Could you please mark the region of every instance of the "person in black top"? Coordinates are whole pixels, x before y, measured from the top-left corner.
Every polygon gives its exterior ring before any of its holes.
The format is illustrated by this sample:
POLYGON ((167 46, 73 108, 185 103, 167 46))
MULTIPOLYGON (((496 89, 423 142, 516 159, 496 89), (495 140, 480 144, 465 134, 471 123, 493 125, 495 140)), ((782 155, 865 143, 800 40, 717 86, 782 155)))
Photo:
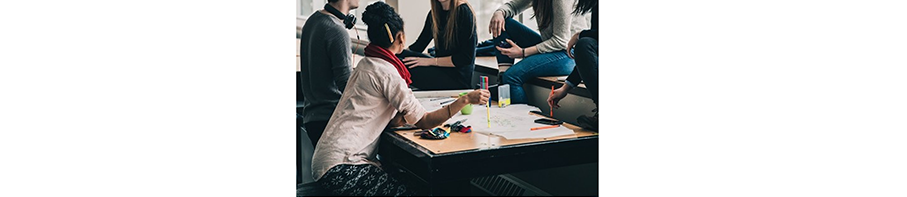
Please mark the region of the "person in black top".
POLYGON ((470 5, 464 0, 431 0, 431 10, 428 14, 422 32, 416 41, 405 51, 398 56, 408 68, 411 75, 413 87, 422 90, 472 89, 471 80, 475 65, 475 55, 477 39, 474 13, 470 5), (422 53, 432 39, 436 47, 434 58, 422 53))
POLYGON ((586 89, 591 93, 592 99, 596 105, 595 115, 591 117, 583 115, 576 119, 581 127, 592 130, 597 130, 598 87, 598 15, 598 7, 597 0, 579 0, 574 10, 573 14, 584 14, 590 12, 592 13, 592 23, 591 28, 575 34, 567 44, 567 53, 569 57, 575 59, 576 66, 566 80, 564 85, 554 91, 547 100, 549 105, 555 109, 560 107, 557 103, 566 96, 568 91, 577 86, 582 81, 586 85, 586 89))

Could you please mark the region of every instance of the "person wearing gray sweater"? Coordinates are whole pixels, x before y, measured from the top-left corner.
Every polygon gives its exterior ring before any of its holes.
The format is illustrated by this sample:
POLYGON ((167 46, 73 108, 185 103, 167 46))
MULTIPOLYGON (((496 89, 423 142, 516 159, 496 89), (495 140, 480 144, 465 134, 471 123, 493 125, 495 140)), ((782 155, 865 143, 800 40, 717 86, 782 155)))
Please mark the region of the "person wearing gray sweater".
POLYGON ((347 19, 347 15, 351 9, 356 9, 359 5, 358 0, 330 0, 324 10, 320 10, 310 15, 302 28, 300 44, 300 67, 302 92, 304 97, 302 118, 304 127, 313 145, 317 147, 317 143, 321 136, 340 98, 352 71, 352 54, 350 38, 343 20, 355 20, 354 16, 347 19))
POLYGON ((523 90, 522 85, 525 81, 534 77, 545 76, 561 76, 570 74, 576 64, 565 52, 566 46, 572 35, 589 27, 585 15, 571 14, 576 0, 513 0, 506 3, 494 12, 489 27, 489 31, 494 37, 494 41, 498 46, 497 60, 499 65, 512 65, 501 77, 502 83, 510 85, 512 103, 527 103, 527 98, 523 90), (538 25, 540 34, 511 18, 531 7, 535 13, 534 17, 538 25), (523 58, 520 62, 514 64, 514 58, 523 58))

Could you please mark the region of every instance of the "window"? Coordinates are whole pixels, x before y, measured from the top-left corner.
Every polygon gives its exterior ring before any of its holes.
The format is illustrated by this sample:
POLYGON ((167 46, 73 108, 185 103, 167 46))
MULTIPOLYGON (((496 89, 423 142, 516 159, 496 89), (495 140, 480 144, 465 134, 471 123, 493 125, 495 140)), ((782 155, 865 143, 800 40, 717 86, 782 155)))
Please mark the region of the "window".
MULTIPOLYGON (((404 5, 398 4, 399 0, 359 0, 360 5, 358 9, 352 10, 352 13, 356 15, 358 19, 356 27, 359 29, 363 40, 367 40, 365 32, 360 31, 366 29, 365 24, 361 22, 361 18, 366 6, 377 1, 383 1, 395 8, 407 24, 406 31, 415 33, 409 37, 407 45, 411 44, 421 30, 426 15, 430 9, 429 2, 435 0, 406 0, 404 5)), ((483 41, 491 38, 491 35, 487 33, 488 24, 494 11, 510 0, 469 0, 468 2, 473 6, 476 17, 478 40, 483 41)), ((299 20, 297 24, 298 28, 301 27, 307 17, 316 11, 322 9, 327 0, 297 0, 297 17, 299 20)), ((514 17, 517 21, 521 21, 526 26, 533 29, 537 29, 537 25, 535 19, 531 18, 533 14, 532 9, 527 9, 521 14, 514 17)), ((354 35, 352 31, 350 35, 354 35)))
POLYGON ((318 10, 322 9, 323 5, 328 1, 325 0, 297 0, 297 18, 306 18, 313 13, 318 10))
MULTIPOLYGON (((328 1, 326 0, 297 0, 297 18, 301 19, 303 20, 316 11, 321 10, 328 1)), ((376 2, 376 0, 359 0, 359 4, 360 4, 358 9, 351 10, 351 13, 355 15, 358 19, 357 24, 357 28, 365 29, 365 25, 361 21, 360 17, 364 11, 366 6, 372 3, 376 2)), ((379 0, 389 4, 392 6, 396 6, 396 0, 388 0, 390 1, 379 0)))

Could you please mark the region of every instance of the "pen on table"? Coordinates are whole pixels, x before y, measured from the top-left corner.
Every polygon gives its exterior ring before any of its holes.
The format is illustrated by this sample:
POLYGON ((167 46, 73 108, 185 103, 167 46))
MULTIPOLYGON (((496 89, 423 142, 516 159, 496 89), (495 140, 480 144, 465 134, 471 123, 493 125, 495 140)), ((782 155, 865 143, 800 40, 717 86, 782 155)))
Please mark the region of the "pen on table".
POLYGON ((455 125, 463 123, 467 120, 469 119, 463 119, 458 121, 457 121, 453 123, 447 124, 448 125, 455 125))
POLYGON ((440 105, 444 105, 445 104, 450 103, 456 100, 457 99, 452 99, 454 100, 450 100, 440 103, 440 105))
POLYGON ((550 126, 535 127, 530 129, 533 130, 538 130, 542 129, 555 128, 561 126, 559 125, 548 125, 550 126))

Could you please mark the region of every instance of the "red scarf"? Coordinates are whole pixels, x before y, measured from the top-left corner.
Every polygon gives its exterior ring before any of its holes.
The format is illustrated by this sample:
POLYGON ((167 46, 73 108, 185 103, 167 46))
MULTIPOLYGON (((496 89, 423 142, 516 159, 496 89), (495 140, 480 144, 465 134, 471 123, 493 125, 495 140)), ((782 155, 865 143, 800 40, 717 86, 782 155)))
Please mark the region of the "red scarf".
POLYGON ((386 49, 376 45, 372 44, 368 44, 365 48, 365 57, 377 57, 382 59, 392 64, 398 72, 402 78, 406 81, 407 85, 411 84, 412 82, 410 78, 411 76, 408 70, 404 64, 391 52, 386 49))

